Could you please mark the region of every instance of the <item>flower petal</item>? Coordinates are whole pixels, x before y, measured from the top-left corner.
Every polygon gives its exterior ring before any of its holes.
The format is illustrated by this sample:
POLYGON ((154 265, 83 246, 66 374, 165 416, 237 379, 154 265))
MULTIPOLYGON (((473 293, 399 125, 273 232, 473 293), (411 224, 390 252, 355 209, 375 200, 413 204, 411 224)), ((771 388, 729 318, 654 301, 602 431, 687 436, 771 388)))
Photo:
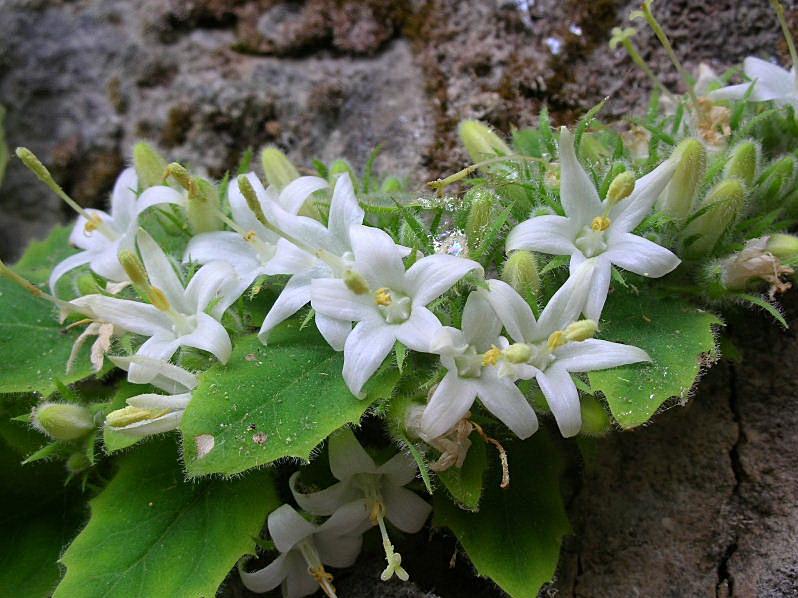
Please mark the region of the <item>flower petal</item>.
POLYGON ((531 342, 535 339, 537 326, 534 315, 530 307, 518 293, 508 284, 500 280, 493 279, 488 281, 489 292, 477 291, 484 295, 488 301, 509 335, 516 342, 531 342))
MULTIPOLYGON (((220 289, 232 280, 239 280, 231 265, 226 262, 217 260, 202 266, 192 277, 185 290, 185 303, 191 311, 187 313, 196 313, 204 311, 212 301, 220 295, 220 289)), ((239 297, 235 297, 229 304, 239 297)))
POLYGON ((184 410, 188 405, 191 399, 191 393, 186 393, 170 395, 166 395, 154 393, 145 393, 125 399, 128 405, 144 409, 161 409, 184 410))
POLYGON ((407 292, 413 299, 414 305, 427 305, 448 290, 458 281, 471 271, 475 271, 480 275, 484 274, 482 266, 474 261, 446 254, 436 254, 422 258, 412 265, 407 272, 407 292))
POLYGON ((152 419, 144 420, 121 427, 109 427, 112 431, 131 437, 139 438, 168 432, 177 429, 181 423, 184 411, 180 409, 152 419))
POLYGON ((365 499, 361 498, 345 504, 336 510, 330 518, 320 525, 314 539, 325 536, 332 537, 340 537, 350 535, 358 535, 373 526, 369 516, 370 512, 369 505, 365 499))
POLYGON ((581 428, 581 413, 578 392, 570 374, 562 367, 555 363, 544 372, 539 373, 536 379, 554 416, 562 435, 567 438, 576 435, 581 428))
POLYGON ((501 332, 502 324, 487 297, 488 293, 471 292, 468 297, 462 315, 462 328, 464 337, 467 343, 476 347, 478 351, 485 351, 495 344, 501 332))
POLYGON ((136 193, 138 189, 138 181, 135 169, 131 167, 122 171, 116 180, 114 186, 111 196, 111 214, 117 227, 121 230, 126 229, 128 225, 136 216, 136 193))
POLYGON ((178 340, 181 346, 185 346, 197 348, 211 353, 223 364, 227 363, 232 351, 232 345, 228 334, 224 327, 215 319, 209 315, 204 313, 200 313, 196 315, 197 321, 197 325, 195 329, 192 333, 179 337, 178 340))
POLYGON ((294 498, 301 509, 313 515, 320 516, 328 516, 335 512, 340 506, 357 498, 358 493, 349 482, 338 482, 320 491, 305 493, 300 492, 297 488, 297 484, 301 471, 296 471, 289 479, 289 487, 294 498))
POLYGON ((376 371, 393 348, 396 338, 392 327, 381 321, 371 320, 360 322, 355 326, 346 341, 344 351, 344 359, 343 376, 351 392, 360 398, 362 389, 365 384, 376 371))
POLYGON ((569 255, 575 250, 574 239, 577 231, 574 226, 574 222, 565 217, 554 215, 547 215, 531 218, 519 224, 509 232, 506 243, 506 251, 511 251, 521 249, 556 255, 569 255))
POLYGON ((324 225, 314 219, 303 216, 294 215, 280 207, 277 203, 266 203, 263 208, 266 218, 275 226, 287 235, 296 239, 313 249, 325 249, 330 250, 334 245, 331 234, 324 225))
POLYGON ((166 204, 171 204, 186 207, 187 203, 187 198, 184 192, 177 191, 171 187, 162 185, 150 187, 142 192, 136 203, 136 213, 140 214, 149 208, 155 205, 166 204))
POLYGON ((609 232, 609 240, 612 244, 613 237, 621 234, 630 232, 636 228, 644 218, 650 214, 656 201, 672 178, 679 161, 673 159, 667 159, 649 173, 637 180, 633 191, 630 196, 621 201, 611 209, 609 217, 611 221, 609 232))
POLYGON ((628 364, 651 361, 650 357, 644 350, 633 346, 596 339, 589 339, 584 341, 569 343, 556 352, 556 364, 570 372, 586 372, 611 368, 628 364))
MULTIPOLYGON (((569 324, 577 319, 589 300, 598 260, 593 259, 584 261, 580 266, 576 268, 565 283, 551 298, 538 319, 537 340, 545 339, 553 332, 564 328, 569 324)), ((604 295, 605 299, 607 292, 605 289, 604 295)))
POLYGON ((147 336, 171 333, 171 322, 167 316, 151 305, 133 301, 92 294, 74 299, 71 303, 79 309, 84 307, 97 320, 113 324, 123 330, 147 336))
MULTIPOLYGON (((243 585, 252 592, 261 593, 267 592, 279 586, 288 574, 288 555, 282 553, 268 565, 261 569, 251 572, 245 570, 239 565, 239 572, 243 585)), ((299 555, 294 555, 301 559, 299 555)))
POLYGON ((298 551, 292 551, 288 556, 288 564, 287 573, 282 585, 281 590, 283 598, 300 598, 314 594, 319 590, 319 583, 309 574, 307 564, 298 551))
POLYGON ((294 275, 288 282, 267 314, 259 331, 258 336, 262 343, 267 344, 269 334, 272 329, 294 314, 310 301, 311 287, 309 277, 302 275, 294 275))
POLYGON ((416 533, 422 528, 432 510, 431 506, 415 493, 403 487, 394 485, 385 485, 382 491, 386 512, 386 518, 398 529, 406 533, 416 533))
POLYGON ((667 274, 674 270, 682 261, 669 250, 647 239, 630 233, 626 233, 612 242, 608 250, 604 253, 603 257, 609 260, 614 264, 633 273, 652 278, 658 278, 667 274))
POLYGON ((392 327, 395 338, 409 349, 418 352, 430 352, 431 348, 431 340, 435 337, 442 327, 441 323, 435 315, 428 309, 422 306, 414 306, 409 318, 403 323, 397 326, 392 327))
POLYGON ((329 345, 336 351, 342 351, 345 345, 346 339, 351 331, 352 325, 351 321, 335 319, 320 313, 315 313, 315 321, 317 328, 329 345))
POLYGON ((91 270, 109 281, 120 282, 128 280, 128 277, 118 259, 118 255, 121 248, 122 239, 109 244, 97 251, 92 251, 90 265, 91 270))
POLYGON ((596 188, 585 170, 577 159, 574 146, 574 135, 565 127, 561 127, 559 143, 560 171, 560 200, 569 219, 573 222, 574 230, 578 230, 583 226, 589 224, 594 217, 600 214, 602 208, 596 188))
POLYGON ((511 379, 505 378, 498 378, 495 373, 488 369, 483 371, 483 376, 476 384, 478 397, 487 410, 508 427, 519 439, 526 439, 538 430, 538 421, 534 411, 527 400, 511 379))
POLYGON ((184 295, 184 288, 169 259, 160 247, 145 230, 140 229, 136 237, 141 255, 150 283, 162 291, 173 308, 182 313, 189 314, 193 312, 187 304, 184 295))
POLYGON ((711 91, 707 96, 711 101, 728 100, 739 100, 743 98, 751 87, 755 86, 749 98, 757 102, 756 93, 757 81, 753 81, 724 87, 711 91))
POLYGON ((611 278, 611 270, 612 266, 609 260, 602 256, 594 261, 595 267, 593 272, 587 298, 584 307, 584 315, 588 318, 598 322, 608 295, 611 278))
POLYGON ((148 367, 156 372, 156 378, 150 383, 171 394, 179 394, 183 392, 193 390, 198 385, 198 379, 196 375, 178 366, 163 360, 141 355, 133 355, 131 356, 109 356, 110 360, 119 368, 129 372, 130 364, 136 364, 148 367))
POLYGON ((456 425, 458 421, 464 417, 471 407, 476 397, 477 390, 476 386, 460 378, 455 370, 450 370, 438 385, 428 403, 422 415, 421 424, 424 433, 432 439, 445 434, 456 425))
MULTIPOLYGON (((113 242, 97 230, 90 231, 86 231, 86 226, 88 222, 83 216, 79 216, 76 220, 75 224, 70 234, 69 243, 81 249, 99 251, 113 242)), ((113 222, 112 217, 104 211, 90 208, 84 210, 91 216, 100 218, 103 222, 108 223, 113 222)))
MULTIPOLYGON (((172 357, 179 347, 179 341, 172 336, 154 336, 142 344, 138 349, 136 355, 141 357, 148 358, 153 361, 168 361, 172 357)), ((160 367, 152 367, 143 361, 131 362, 128 368, 128 381, 137 384, 145 384, 152 383, 161 373, 160 367)))
POLYGON ((331 201, 328 223, 328 227, 334 238, 349 245, 349 226, 362 224, 365 214, 357 199, 348 173, 343 173, 337 177, 331 201))
POLYGON ((407 484, 417 477, 418 473, 418 467, 415 461, 412 457, 405 453, 399 452, 378 468, 378 472, 385 476, 388 482, 393 485, 402 486, 407 484))
POLYGON ((316 176, 302 176, 290 182, 279 194, 278 201, 281 207, 291 214, 297 214, 308 199, 314 192, 326 188, 328 185, 324 179, 316 176))
MULTIPOLYGON (((320 558, 323 563, 332 567, 341 568, 349 567, 355 563, 361 551, 364 537, 360 534, 352 534, 337 536, 328 535, 323 533, 320 533, 315 536, 315 542, 320 558)), ((365 505, 363 505, 363 510, 367 512, 365 505)))
POLYGON ((189 242, 184 253, 183 261, 204 264, 219 260, 227 262, 241 275, 262 266, 254 247, 237 233, 229 231, 219 231, 199 234, 193 237, 189 242))
POLYGON ((756 101, 765 101, 773 99, 787 98, 796 94, 794 73, 779 66, 755 57, 747 57, 744 61, 744 70, 747 76, 756 81, 752 98, 756 101))
POLYGON ((350 226, 349 234, 356 262, 355 269, 366 278, 375 290, 379 287, 387 287, 401 291, 407 291, 405 281, 405 269, 402 259, 402 251, 389 235, 381 229, 359 225, 350 226))
POLYGON ((49 286, 52 294, 56 296, 56 286, 61 277, 68 272, 82 265, 89 263, 94 255, 88 251, 82 251, 64 259, 55 266, 52 271, 49 280, 49 286))
POLYGON ((313 534, 317 531, 317 527, 302 517, 294 508, 287 504, 283 504, 268 515, 267 523, 269 534, 278 551, 285 553, 292 549, 297 543, 313 534))
POLYGON ((266 274, 299 274, 304 273, 314 268, 319 269, 329 272, 329 268, 312 255, 300 249, 285 239, 278 239, 276 246, 275 253, 266 265, 264 270, 266 274))
POLYGON ((350 428, 341 428, 331 435, 329 439, 329 459, 330 469, 334 477, 339 480, 344 481, 359 473, 375 473, 377 469, 376 464, 357 439, 350 428))
POLYGON ((310 293, 311 305, 316 312, 335 319, 351 321, 360 321, 374 319, 382 319, 377 310, 375 301, 371 293, 356 294, 347 287, 343 280, 330 278, 313 279, 310 284, 310 293))

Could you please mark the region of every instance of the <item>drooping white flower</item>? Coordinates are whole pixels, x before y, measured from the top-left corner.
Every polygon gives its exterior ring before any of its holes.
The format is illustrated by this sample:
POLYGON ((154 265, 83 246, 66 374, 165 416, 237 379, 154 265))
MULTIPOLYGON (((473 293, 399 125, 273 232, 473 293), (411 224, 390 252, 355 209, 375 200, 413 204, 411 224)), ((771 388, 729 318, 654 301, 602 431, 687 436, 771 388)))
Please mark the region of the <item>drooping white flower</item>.
MULTIPOLYGON (((93 294, 78 298, 70 302, 79 310, 91 314, 93 319, 112 324, 118 329, 149 337, 139 348, 136 354, 158 360, 168 361, 181 346, 192 347, 209 352, 225 364, 232 350, 229 334, 219 322, 205 311, 213 301, 224 300, 219 291, 233 275, 231 266, 221 261, 212 262, 199 269, 184 288, 166 254, 145 231, 141 230, 137 236, 139 250, 151 285, 159 297, 158 306, 135 301, 93 294)), ((130 366, 128 379, 135 383, 150 383, 157 373, 145 366, 133 362, 130 366)))
POLYGON ((331 435, 329 442, 329 461, 331 472, 338 482, 327 488, 317 492, 303 493, 297 487, 301 472, 296 472, 291 476, 289 483, 293 496, 301 508, 314 515, 330 515, 346 504, 365 499, 370 516, 369 525, 378 525, 382 535, 388 566, 383 573, 383 579, 389 579, 394 573, 405 581, 408 577, 401 565, 401 555, 395 552, 388 537, 384 519, 390 522, 403 532, 416 533, 422 528, 431 511, 430 505, 413 492, 404 487, 417 476, 417 466, 413 459, 402 453, 397 454, 379 467, 349 429, 342 429, 331 435))
POLYGON ((139 364, 155 374, 150 384, 170 394, 144 393, 126 399, 128 407, 111 412, 106 417, 106 426, 118 433, 134 437, 143 437, 169 431, 177 428, 181 422, 183 414, 191 399, 191 392, 198 384, 197 378, 194 374, 168 362, 137 355, 128 357, 114 356, 109 358, 120 368, 129 371, 132 364, 139 364))
POLYGON ((363 387, 398 341, 410 349, 419 352, 429 352, 431 340, 441 327, 439 320, 426 306, 445 292, 470 271, 482 272, 481 266, 473 261, 449 255, 438 254, 421 258, 406 271, 402 258, 404 251, 383 230, 353 224, 349 229, 354 258, 352 270, 359 277, 356 285, 337 278, 313 279, 311 285, 311 305, 317 313, 341 320, 358 322, 345 341, 343 377, 351 391, 359 396, 363 387))
MULTIPOLYGON (((284 239, 261 223, 247 204, 236 179, 229 186, 229 200, 236 231, 218 231, 199 234, 192 238, 185 251, 185 260, 204 264, 217 260, 225 261, 233 267, 236 277, 230 281, 231 289, 225 294, 230 302, 235 301, 259 276, 305 272, 316 266, 316 258, 284 239)), ((328 186, 324 179, 311 176, 301 177, 293 181, 277 194, 270 188, 266 190, 253 172, 246 175, 255 192, 263 213, 271 213, 270 203, 275 203, 288 214, 295 215, 305 202, 309 195, 328 186)), ((214 309, 214 314, 224 311, 229 305, 220 302, 214 309)))
POLYGON ((441 436, 451 429, 466 415, 477 397, 485 408, 501 421, 520 438, 524 439, 532 435, 538 428, 538 421, 534 411, 515 383, 516 377, 501 374, 498 361, 508 344, 505 338, 500 336, 502 325, 483 293, 472 292, 467 299, 462 318, 462 331, 449 327, 443 328, 432 342, 432 351, 439 354, 447 373, 430 398, 421 420, 421 427, 426 435, 433 438, 441 436))
POLYGON ((598 321, 608 293, 613 265, 643 276, 657 278, 669 273, 679 265, 680 259, 670 251, 632 232, 650 212, 654 203, 670 180, 676 166, 676 161, 667 160, 637 181, 631 194, 613 205, 609 200, 601 201, 594 185, 576 157, 573 136, 564 126, 560 134, 560 156, 561 170, 560 197, 566 216, 549 215, 532 218, 516 226, 508 235, 506 247, 508 251, 524 249, 550 254, 571 256, 570 267, 573 274, 584 261, 592 259, 596 265, 584 314, 591 319, 598 321))
POLYGON ((369 514, 364 500, 345 504, 322 524, 318 526, 306 520, 289 505, 285 504, 270 513, 267 524, 270 536, 276 548, 281 554, 263 569, 248 572, 239 564, 239 571, 243 584, 251 591, 262 593, 281 586, 283 598, 299 598, 315 593, 320 587, 328 597, 335 598, 335 591, 332 585, 332 576, 325 570, 324 565, 340 568, 350 566, 355 562, 362 546, 362 533, 369 514))
POLYGON ((50 290, 55 294, 57 282, 64 274, 87 263, 95 273, 112 282, 122 282, 128 279, 118 259, 119 252, 133 247, 140 214, 152 206, 165 203, 176 203, 169 197, 161 197, 146 193, 137 199, 138 180, 134 168, 129 168, 124 170, 116 180, 111 196, 110 213, 91 208, 84 210, 92 218, 89 220, 82 215, 78 217, 69 239, 71 244, 84 250, 65 259, 54 267, 49 279, 50 290))
POLYGON ((777 105, 798 107, 798 82, 794 65, 789 71, 779 66, 755 57, 747 57, 744 61, 744 72, 751 81, 718 89, 709 93, 708 97, 712 100, 741 100, 750 89, 752 89, 748 99, 755 102, 768 101, 774 101, 777 105))
POLYGON ((650 360, 646 352, 636 347, 590 338, 597 328, 595 322, 587 320, 575 322, 585 300, 587 286, 584 282, 593 275, 587 265, 573 275, 553 296, 537 321, 529 306, 512 287, 499 280, 488 280, 489 292, 481 291, 490 303, 515 344, 507 348, 499 358, 501 364, 515 376, 528 379, 535 378, 548 403, 563 436, 569 437, 578 433, 581 427, 581 416, 578 392, 570 373, 595 371, 650 360))

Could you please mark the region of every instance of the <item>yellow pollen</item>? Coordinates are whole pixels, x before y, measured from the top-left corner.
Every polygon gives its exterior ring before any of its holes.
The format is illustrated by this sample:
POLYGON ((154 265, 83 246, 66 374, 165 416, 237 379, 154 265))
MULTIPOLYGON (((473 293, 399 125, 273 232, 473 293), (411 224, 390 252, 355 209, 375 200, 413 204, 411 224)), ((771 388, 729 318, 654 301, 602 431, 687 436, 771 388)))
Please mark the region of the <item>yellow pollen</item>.
POLYGON ((257 234, 253 231, 249 231, 244 234, 243 238, 248 242, 252 242, 257 239, 257 234))
POLYGON ((387 306, 391 305, 392 301, 390 290, 384 287, 379 289, 375 293, 375 300, 378 306, 387 306))
POLYGON ((597 216, 592 220, 591 225, 592 230, 599 232, 602 232, 608 229, 611 223, 611 221, 608 217, 604 216, 597 216))
POLYGON ((493 344, 490 349, 483 355, 482 366, 495 365, 502 354, 502 351, 493 344))
POLYGON ((562 330, 557 330, 550 335, 548 339, 547 344, 549 351, 552 351, 563 345, 564 345, 568 342, 565 334, 562 330))
POLYGON ((87 221, 84 227, 84 231, 87 235, 98 229, 102 224, 102 219, 95 214, 90 217, 87 221))

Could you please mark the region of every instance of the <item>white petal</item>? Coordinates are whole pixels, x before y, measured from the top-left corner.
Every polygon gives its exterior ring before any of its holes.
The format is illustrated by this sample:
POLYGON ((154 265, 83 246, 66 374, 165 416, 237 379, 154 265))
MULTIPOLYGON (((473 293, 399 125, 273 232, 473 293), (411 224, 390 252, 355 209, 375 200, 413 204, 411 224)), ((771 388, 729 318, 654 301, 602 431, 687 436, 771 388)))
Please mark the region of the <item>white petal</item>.
POLYGON ((796 94, 795 83, 795 77, 793 73, 774 64, 755 57, 747 57, 744 62, 744 69, 747 76, 756 82, 752 100, 761 101, 783 98, 796 94))
POLYGON ((368 320, 377 318, 382 319, 377 309, 372 293, 356 294, 347 287, 343 280, 328 278, 312 280, 310 286, 311 305, 317 313, 341 320, 354 321, 368 320))
POLYGON ((431 336, 429 352, 445 357, 453 357, 462 353, 467 350, 468 344, 462 331, 451 327, 445 326, 438 330, 435 334, 431 336))
POLYGON ((209 313, 216 319, 220 320, 229 307, 243 295, 257 277, 263 274, 263 268, 258 268, 250 271, 245 275, 240 277, 234 273, 222 284, 217 293, 217 299, 209 313))
POLYGON ((221 287, 231 280, 239 280, 231 265, 222 261, 213 261, 201 267, 192 277, 185 290, 185 304, 191 311, 187 313, 195 313, 203 311, 219 294, 221 287))
POLYGON ((380 366, 395 344, 396 338, 391 327, 380 321, 370 320, 358 323, 353 329, 346 341, 344 351, 344 359, 343 376, 351 392, 360 398, 363 387, 380 366))
POLYGON ((431 340, 443 326, 435 315, 428 308, 421 306, 414 306, 409 319, 400 325, 393 327, 393 333, 396 339, 408 348, 414 351, 421 352, 431 352, 431 340))
MULTIPOLYGON (((319 533, 315 538, 316 545, 320 558, 323 563, 332 567, 341 568, 349 567, 354 564, 361 551, 363 542, 363 538, 361 534, 354 534, 335 536, 319 533)), ((363 509, 367 510, 364 504, 363 509)))
POLYGON ((348 173, 344 173, 337 177, 331 201, 328 223, 328 227, 333 236, 340 241, 344 241, 348 244, 350 226, 362 224, 365 215, 363 210, 360 206, 356 196, 348 173))
POLYGON ((593 273, 588 296, 585 305, 583 313, 588 318, 598 322, 608 295, 611 278, 611 263, 602 257, 595 260, 595 269, 593 273))
POLYGON ((49 286, 52 294, 56 296, 56 286, 59 279, 66 273, 80 266, 90 262, 93 256, 91 252, 87 251, 83 251, 68 257, 57 264, 52 271, 49 280, 49 286))
POLYGON ((292 548, 300 541, 312 535, 317 531, 317 527, 305 519, 288 504, 284 504, 279 507, 270 513, 268 517, 267 524, 270 536, 278 551, 283 552, 287 552, 292 548))
POLYGON ((343 351, 346 340, 352 328, 351 321, 335 319, 320 313, 315 313, 315 321, 317 328, 329 345, 336 351, 343 351))
POLYGON ((332 516, 319 526, 315 539, 326 536, 329 537, 339 537, 349 535, 355 535, 361 533, 373 525, 369 520, 370 510, 367 501, 362 498, 346 503, 334 512, 332 516))
POLYGON ((561 433, 565 437, 571 437, 577 434, 581 428, 581 413, 578 392, 570 374, 556 363, 544 372, 539 373, 536 379, 555 418, 561 433))
MULTIPOLYGON (((579 314, 585 309, 586 304, 590 299, 590 294, 593 288, 595 272, 599 265, 596 259, 584 261, 569 277, 565 284, 550 299, 540 316, 538 323, 537 336, 539 340, 546 338, 554 331, 562 329, 578 318, 579 314)), ((606 298, 607 291, 605 288, 604 297, 606 298)))
POLYGON ((431 506, 419 496, 411 491, 400 486, 386 485, 383 489, 383 496, 386 509, 386 518, 396 527, 406 533, 416 533, 422 528, 432 510, 431 506))
POLYGON ((574 241, 576 230, 572 221, 565 217, 554 215, 546 215, 531 218, 521 223, 511 230, 506 240, 506 251, 511 251, 521 249, 556 255, 570 255, 574 250, 574 241))
POLYGON ((386 232, 376 228, 359 225, 353 225, 350 229, 349 233, 356 262, 356 269, 361 274, 375 287, 387 287, 401 291, 407 291, 405 283, 405 270, 400 249, 386 232))
POLYGON ((198 379, 196 375, 166 361, 140 355, 135 355, 131 356, 109 356, 109 359, 118 367, 126 371, 128 371, 131 364, 137 364, 148 367, 156 371, 159 378, 172 381, 166 388, 157 383, 153 382, 154 385, 172 394, 177 394, 186 390, 192 390, 198 385, 198 379), (173 390, 176 388, 180 390, 173 390))
POLYGON ((417 477, 418 473, 418 467, 414 459, 406 453, 398 453, 378 468, 378 472, 384 475, 387 479, 388 483, 399 486, 404 486, 417 477))
POLYGON ((229 231, 220 231, 198 234, 191 239, 185 251, 183 261, 206 264, 212 261, 221 260, 230 264, 240 275, 252 271, 261 265, 254 247, 237 233, 229 231))
POLYGON ((482 267, 476 262, 455 256, 442 254, 435 254, 421 259, 412 265, 407 272, 407 291, 413 299, 414 305, 426 305, 437 298, 449 289, 458 281, 471 271, 474 271, 481 275, 484 273, 482 267))
POLYGON ((634 189, 631 195, 614 206, 610 212, 611 225, 608 232, 611 243, 613 236, 630 232, 639 225, 641 221, 651 213, 654 204, 672 178, 678 163, 675 159, 669 159, 663 162, 652 171, 636 181, 634 189))
POLYGON ((658 278, 667 274, 675 269, 682 261, 669 250, 647 239, 630 233, 626 233, 612 242, 608 250, 603 256, 614 264, 633 273, 652 278, 658 278))
POLYGON ((283 238, 277 241, 275 252, 266 266, 265 272, 268 274, 299 274, 304 273, 313 268, 317 268, 324 264, 312 255, 300 249, 283 238))
POLYGON ((120 240, 112 243, 97 251, 93 251, 91 255, 90 268, 97 274, 110 281, 117 282, 126 281, 128 277, 118 259, 122 238, 120 240))
POLYGON ((757 81, 723 87, 710 92, 707 97, 713 101, 726 100, 739 100, 743 98, 751 87, 754 86, 754 89, 749 97, 756 101, 756 92, 757 81))
POLYGON ((519 439, 526 439, 538 430, 538 421, 534 411, 525 397, 510 379, 496 377, 495 373, 487 374, 491 370, 483 371, 483 376, 476 384, 478 397, 487 410, 508 427, 519 439))
POLYGON ((168 432, 177 429, 181 422, 184 412, 183 409, 168 413, 156 418, 137 422, 121 427, 115 427, 109 426, 112 430, 130 437, 140 438, 153 435, 168 432))
POLYGON ((456 425, 458 421, 464 417, 471 407, 476 397, 476 386, 459 378, 456 371, 449 371, 437 387, 424 410, 421 421, 422 429, 427 436, 434 438, 445 434, 456 425))
POLYGON ((301 275, 295 275, 288 282, 267 314, 260 329, 258 336, 262 343, 266 344, 271 330, 295 313, 310 301, 310 281, 308 277, 301 275))
POLYGON ((96 320, 111 323, 123 330, 147 336, 152 336, 158 334, 169 334, 171 330, 171 322, 167 316, 151 305, 133 301, 92 294, 77 298, 71 302, 75 306, 89 310, 96 320))
POLYGON ((574 135, 565 127, 561 127, 559 143, 560 171, 560 200, 569 219, 573 221, 575 231, 592 221, 594 217, 600 214, 602 208, 597 191, 589 176, 577 159, 574 146, 574 135))
POLYGON ((331 233, 320 222, 308 217, 295 215, 283 209, 277 204, 265 203, 264 208, 264 213, 269 221, 286 234, 315 249, 323 248, 329 250, 334 246, 331 233))
POLYGON ((488 280, 489 292, 481 291, 485 296, 509 335, 516 342, 531 342, 535 339, 536 323, 534 315, 530 307, 518 293, 508 284, 500 280, 488 280))
POLYGON ((296 215, 310 196, 315 192, 328 186, 327 182, 322 178, 314 176, 301 176, 288 184, 280 193, 278 197, 278 201, 282 208, 288 212, 296 215))
POLYGON ((134 168, 127 168, 118 176, 113 189, 111 197, 111 213, 115 222, 120 229, 125 229, 128 225, 136 216, 136 194, 138 187, 138 179, 134 168))
POLYGON ((596 339, 589 339, 584 341, 569 343, 556 352, 557 359, 556 364, 570 372, 586 372, 611 368, 629 364, 650 361, 648 354, 643 350, 637 347, 596 339))
POLYGON ((153 393, 147 393, 138 395, 125 399, 128 405, 144 409, 161 409, 184 410, 188 405, 191 399, 191 393, 187 393, 171 395, 165 395, 153 393))
POLYGON ((232 351, 231 341, 227 332, 223 326, 215 319, 210 315, 200 312, 197 316, 197 324, 196 328, 192 333, 179 337, 178 340, 181 346, 187 346, 196 348, 207 351, 215 356, 221 363, 226 364, 232 351))
POLYGON ((265 567, 256 571, 248 572, 239 566, 239 572, 243 585, 252 592, 261 593, 267 592, 279 586, 287 575, 288 569, 288 560, 286 554, 281 554, 265 567))
POLYGON ((289 479, 289 487, 294 498, 301 509, 313 515, 320 516, 329 516, 344 504, 358 498, 358 493, 349 482, 338 482, 320 491, 305 493, 298 491, 296 486, 301 472, 297 470, 289 479))
MULTIPOLYGON (((143 343, 137 351, 136 356, 147 358, 154 362, 164 362, 170 360, 179 347, 179 341, 172 336, 165 337, 159 336, 154 336, 143 343)), ((162 368, 149 366, 148 361, 142 360, 138 360, 135 362, 131 362, 127 368, 128 374, 128 381, 137 384, 146 384, 151 383, 159 377, 162 373, 162 368)))
POLYGON ((147 232, 142 229, 138 232, 136 237, 141 255, 150 283, 162 291, 173 308, 182 313, 187 314, 194 313, 187 304, 184 297, 184 288, 173 267, 171 262, 163 251, 147 232))
POLYGON ((302 598, 318 592, 319 588, 319 584, 308 572, 308 566, 298 551, 292 551, 288 556, 288 564, 286 577, 283 582, 281 588, 283 598, 302 598))
POLYGON ((185 207, 187 203, 185 192, 180 192, 170 187, 163 185, 150 187, 142 192, 136 203, 136 210, 139 215, 149 208, 155 205, 166 204, 171 204, 185 207))
POLYGON ((359 473, 376 473, 376 464, 358 441, 351 429, 347 428, 341 428, 331 435, 329 441, 329 459, 330 469, 334 477, 339 480, 344 481, 359 473))

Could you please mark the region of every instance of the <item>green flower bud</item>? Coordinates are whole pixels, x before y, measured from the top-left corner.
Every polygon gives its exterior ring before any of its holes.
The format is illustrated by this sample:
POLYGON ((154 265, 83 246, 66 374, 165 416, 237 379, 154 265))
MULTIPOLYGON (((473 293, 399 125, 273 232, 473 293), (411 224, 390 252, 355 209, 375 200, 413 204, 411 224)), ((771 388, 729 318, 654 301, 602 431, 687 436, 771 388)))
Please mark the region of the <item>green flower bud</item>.
POLYGON ((300 174, 284 153, 273 145, 262 150, 261 157, 263 171, 268 184, 276 188, 278 192, 294 180, 299 178, 300 174))
POLYGON ((503 156, 512 154, 512 150, 507 145, 499 136, 494 133, 488 125, 476 120, 465 120, 460 123, 458 127, 458 133, 463 144, 471 159, 475 163, 498 156, 503 156))
POLYGON ((152 146, 144 142, 138 142, 133 149, 133 155, 134 165, 138 178, 140 188, 144 189, 161 184, 167 169, 167 162, 152 146))
POLYGON ((611 429, 611 425, 609 417, 606 410, 601 402, 592 396, 584 396, 581 400, 580 405, 582 424, 580 433, 586 436, 599 437, 606 435, 611 429))
POLYGON ((219 196, 214 184, 202 178, 194 178, 192 187, 189 191, 187 212, 189 224, 194 234, 216 231, 222 229, 222 224, 219 214, 219 196))
POLYGON ((568 341, 577 342, 583 341, 592 338, 598 330, 598 324, 593 320, 585 319, 569 324, 565 330, 565 336, 568 341))
POLYGON ((693 259, 710 253, 720 238, 743 210, 745 203, 745 185, 740 179, 724 179, 711 189, 702 203, 701 207, 702 213, 689 222, 683 231, 683 239, 687 240, 686 254, 688 258, 693 259))
POLYGON ((401 192, 404 187, 402 180, 394 176, 389 176, 382 182, 381 187, 381 192, 387 194, 401 192))
POLYGON ((91 466, 91 462, 85 453, 77 451, 71 454, 66 461, 66 468, 69 474, 76 474, 86 470, 91 466))
POLYGON ((347 270, 344 274, 343 280, 348 288, 354 293, 358 295, 361 295, 369 292, 369 285, 363 276, 357 272, 352 270, 347 270))
POLYGON ((798 257, 798 236, 778 233, 770 236, 767 241, 766 249, 781 261, 789 263, 794 262, 798 257))
POLYGON ((792 183, 794 174, 796 170, 795 158, 788 155, 769 166, 760 178, 760 182, 758 186, 757 196, 764 206, 773 208, 783 203, 780 201, 782 194, 787 192, 792 183))
POLYGON ((103 292, 102 288, 98 283, 94 276, 90 273, 84 273, 77 278, 76 285, 80 295, 101 294, 103 292))
POLYGON ((724 178, 737 178, 743 180, 749 188, 753 185, 756 176, 758 165, 758 146, 753 142, 747 140, 736 145, 731 152, 731 156, 724 168, 724 178))
POLYGON ((496 200, 495 196, 492 192, 485 189, 477 188, 470 190, 466 197, 466 201, 470 203, 468 215, 466 221, 465 233, 468 243, 470 249, 474 250, 479 247, 483 239, 484 234, 493 218, 493 213, 496 200))
POLYGON ((674 151, 674 155, 670 158, 678 160, 678 164, 671 180, 666 187, 658 201, 658 206, 660 210, 674 220, 683 221, 692 211, 700 185, 706 169, 706 151, 702 143, 695 139, 689 138, 681 142, 674 151))
POLYGON ((75 440, 86 435, 95 428, 92 414, 87 408, 81 405, 65 403, 44 403, 34 409, 32 413, 32 425, 38 430, 56 440, 65 441, 75 440))
POLYGON ((501 279, 512 287, 523 297, 536 296, 540 290, 540 279, 538 271, 536 258, 533 253, 523 250, 517 250, 512 253, 505 262, 502 268, 501 279))
POLYGON ((360 187, 360 182, 358 177, 351 165, 346 160, 338 159, 333 162, 330 166, 328 178, 330 182, 334 181, 337 176, 344 173, 348 174, 356 193, 360 187))
POLYGON ((613 178, 607 193, 607 199, 610 205, 615 205, 632 194, 634 190, 636 181, 634 174, 628 171, 624 171, 613 178))
POLYGON ((178 183, 182 187, 191 193, 192 187, 192 179, 187 169, 177 162, 174 162, 167 165, 165 172, 166 176, 174 178, 178 183))

